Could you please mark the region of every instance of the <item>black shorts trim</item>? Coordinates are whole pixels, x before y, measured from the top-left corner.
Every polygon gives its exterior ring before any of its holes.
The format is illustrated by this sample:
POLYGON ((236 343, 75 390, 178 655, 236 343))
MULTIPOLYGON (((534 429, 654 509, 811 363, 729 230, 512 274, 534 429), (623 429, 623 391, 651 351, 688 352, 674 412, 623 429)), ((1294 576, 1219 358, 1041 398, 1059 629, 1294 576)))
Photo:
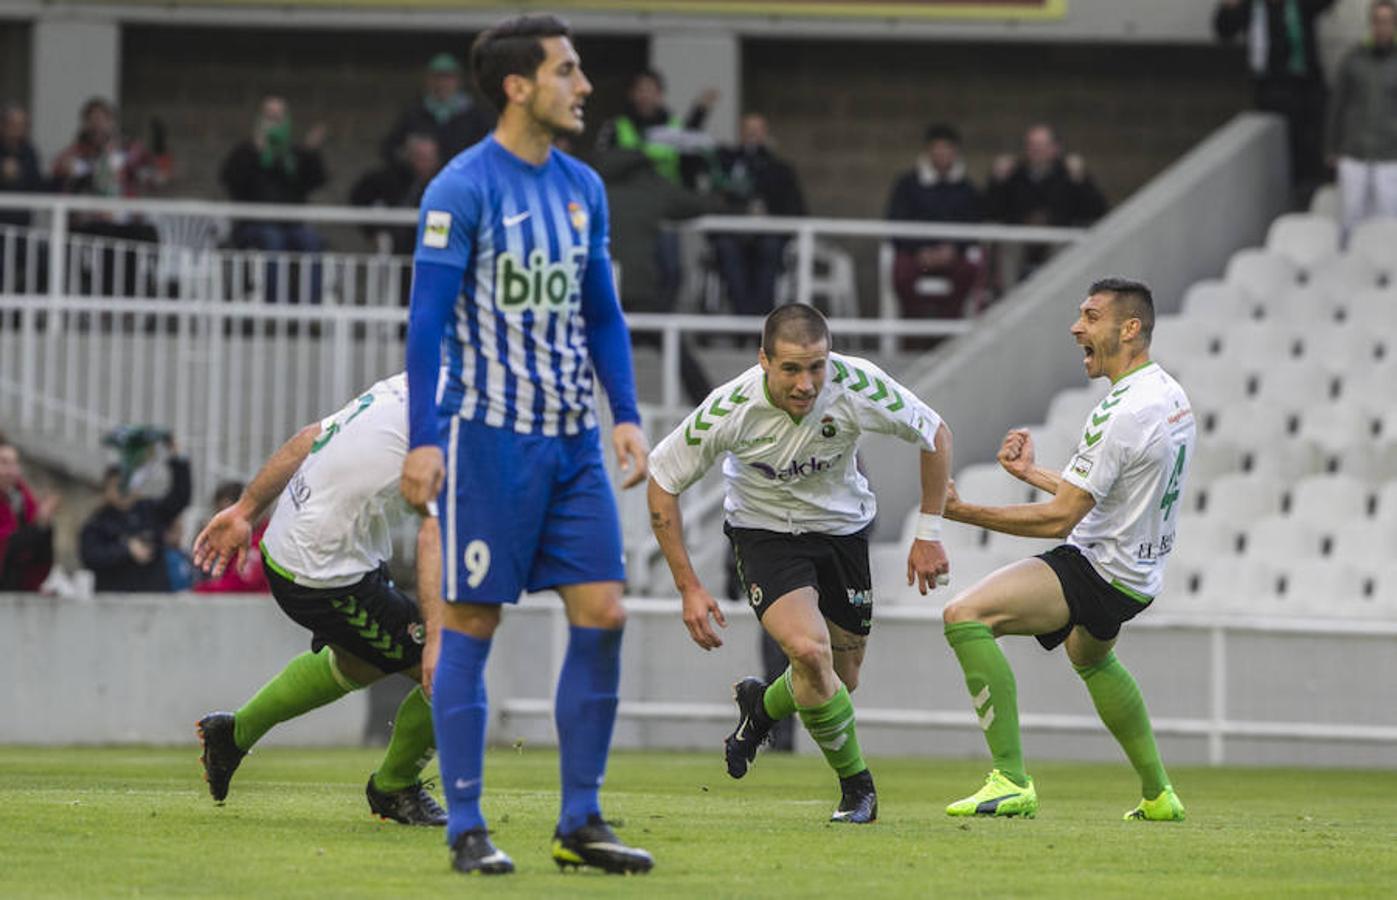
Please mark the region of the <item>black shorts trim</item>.
POLYGON ((750 603, 759 620, 774 601, 799 588, 814 587, 819 597, 819 608, 823 616, 846 631, 861 635, 870 634, 873 615, 873 599, 867 537, 871 527, 850 535, 835 535, 815 533, 791 534, 758 529, 738 528, 725 523, 724 528, 735 553, 738 575, 750 603))
POLYGON ((313 634, 312 649, 318 652, 323 646, 334 645, 386 673, 408 670, 420 663, 425 633, 417 603, 394 586, 384 567, 371 572, 358 582, 344 587, 324 589, 304 587, 288 579, 264 557, 264 569, 274 598, 286 615, 313 634))
POLYGON ((1135 617, 1149 605, 1131 597, 1104 580, 1077 547, 1065 543, 1036 556, 1050 566, 1059 579, 1070 613, 1069 623, 1058 631, 1036 636, 1040 644, 1050 651, 1066 640, 1073 627, 1080 625, 1098 640, 1107 641, 1117 638, 1123 623, 1135 617))

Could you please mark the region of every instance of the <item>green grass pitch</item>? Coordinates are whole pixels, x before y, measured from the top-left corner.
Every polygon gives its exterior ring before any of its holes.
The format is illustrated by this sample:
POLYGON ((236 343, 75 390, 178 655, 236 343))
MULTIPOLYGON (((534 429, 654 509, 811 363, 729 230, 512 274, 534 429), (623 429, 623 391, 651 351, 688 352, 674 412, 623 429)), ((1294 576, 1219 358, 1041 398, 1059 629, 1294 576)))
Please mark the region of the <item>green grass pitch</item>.
POLYGON ((1136 801, 1136 783, 1126 764, 1035 764, 1042 808, 1037 820, 955 820, 942 815, 943 804, 975 789, 986 768, 982 762, 876 759, 881 821, 867 828, 827 824, 838 791, 819 757, 764 756, 742 783, 726 778, 718 754, 616 753, 603 800, 625 839, 649 849, 658 861, 653 874, 633 878, 557 871, 547 854, 556 810, 556 755, 547 749, 491 749, 487 761, 486 809, 498 844, 513 856, 520 871, 507 878, 466 882, 450 872, 440 831, 381 823, 368 813, 362 790, 377 751, 262 749, 243 762, 226 807, 214 806, 200 777, 196 748, 0 748, 0 897, 113 896, 400 897, 470 891, 482 896, 788 897, 1064 896, 1392 896, 1397 870, 1397 773, 1247 769, 1178 769, 1171 773, 1191 816, 1186 824, 1124 823, 1120 815, 1136 801))

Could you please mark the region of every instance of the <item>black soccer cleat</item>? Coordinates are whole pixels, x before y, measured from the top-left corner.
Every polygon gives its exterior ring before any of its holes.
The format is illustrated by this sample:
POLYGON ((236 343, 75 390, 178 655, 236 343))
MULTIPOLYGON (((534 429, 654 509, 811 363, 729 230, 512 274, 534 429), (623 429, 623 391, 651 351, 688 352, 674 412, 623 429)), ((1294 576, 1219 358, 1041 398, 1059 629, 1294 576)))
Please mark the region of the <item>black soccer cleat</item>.
POLYGON ((376 788, 372 774, 366 786, 366 795, 371 812, 385 820, 390 820, 406 825, 443 827, 447 824, 447 813, 435 800, 421 781, 397 791, 385 792, 376 788))
POLYGON ((513 873, 516 869, 509 856, 494 846, 486 829, 480 828, 467 831, 458 836, 452 846, 452 867, 458 872, 465 874, 497 875, 513 873))
POLYGON ((733 696, 739 710, 739 721, 735 730, 725 738, 724 745, 727 773, 734 779, 743 778, 754 761, 760 746, 769 741, 771 727, 774 723, 764 709, 764 699, 767 683, 758 678, 748 676, 733 685, 733 696))
POLYGON ((868 824, 876 821, 878 809, 877 797, 871 773, 866 768, 864 771, 840 780, 841 790, 841 802, 832 815, 830 821, 855 824, 868 824))
POLYGON ((234 737, 234 714, 225 712, 214 712, 199 720, 196 727, 196 732, 201 742, 203 750, 200 759, 204 769, 204 777, 209 787, 210 794, 215 801, 221 803, 226 800, 232 776, 247 752, 237 747, 234 737))
POLYGON ((598 816, 592 816, 586 824, 566 835, 555 831, 552 848, 552 857, 561 869, 591 866, 612 874, 638 874, 650 871, 654 864, 653 859, 647 851, 624 844, 609 825, 598 816))

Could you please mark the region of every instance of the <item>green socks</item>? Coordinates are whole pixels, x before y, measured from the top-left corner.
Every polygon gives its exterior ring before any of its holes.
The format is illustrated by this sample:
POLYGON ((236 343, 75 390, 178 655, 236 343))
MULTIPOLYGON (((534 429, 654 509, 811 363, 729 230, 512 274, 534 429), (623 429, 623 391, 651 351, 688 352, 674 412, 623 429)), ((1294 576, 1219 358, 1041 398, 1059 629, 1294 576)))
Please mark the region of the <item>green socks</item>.
POLYGON ((234 739, 239 749, 248 750, 272 727, 336 700, 361 687, 343 676, 334 665, 332 651, 326 646, 317 653, 306 652, 291 660, 281 672, 266 684, 234 714, 234 739))
POLYGON ((980 622, 960 622, 946 625, 945 635, 962 668, 977 716, 993 758, 995 768, 1021 787, 1027 784, 1019 731, 1015 677, 990 628, 980 622))
POLYGON ((1105 659, 1093 666, 1075 668, 1086 685, 1101 719, 1122 747, 1141 780, 1143 797, 1155 800, 1169 782, 1157 749, 1145 703, 1135 680, 1111 652, 1105 659))
MULTIPOLYGON (((847 688, 841 684, 837 692, 826 702, 816 707, 798 708, 799 715, 807 730, 820 748, 831 768, 842 778, 857 774, 867 769, 861 753, 855 730, 854 711, 847 688)), ((775 684, 789 683, 789 671, 775 684)), ((771 712, 769 687, 766 700, 767 710, 771 712)))
POLYGON ((417 784, 422 771, 431 760, 435 747, 431 706, 419 685, 405 697, 399 707, 393 724, 391 736, 384 758, 373 777, 374 784, 379 790, 390 793, 417 784))
POLYGON ((763 706, 766 713, 774 723, 788 717, 796 712, 796 704, 791 683, 792 674, 789 666, 784 672, 767 687, 763 699, 763 706))

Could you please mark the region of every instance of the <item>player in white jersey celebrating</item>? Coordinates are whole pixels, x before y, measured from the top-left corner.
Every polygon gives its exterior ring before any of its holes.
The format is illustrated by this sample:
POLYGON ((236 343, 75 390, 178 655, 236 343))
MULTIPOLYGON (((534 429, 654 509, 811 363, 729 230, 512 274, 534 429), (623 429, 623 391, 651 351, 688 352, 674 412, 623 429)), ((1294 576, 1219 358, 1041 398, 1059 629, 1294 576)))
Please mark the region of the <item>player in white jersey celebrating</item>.
MULTIPOLYGON (((399 478, 407 447, 407 379, 401 373, 377 383, 338 412, 303 429, 270 457, 234 505, 217 514, 195 540, 195 563, 216 574, 247 552, 252 526, 280 496, 259 548, 274 598, 289 617, 313 633, 312 650, 297 657, 234 713, 212 713, 198 722, 206 778, 214 800, 225 801, 232 776, 246 754, 269 729, 398 671, 421 680, 425 631, 418 605, 387 577, 386 565, 392 554, 392 534, 401 520, 418 514, 400 497, 399 478)), ((366 785, 366 795, 372 812, 403 824, 445 826, 447 815, 421 783, 420 774, 435 750, 431 708, 422 686, 430 686, 430 663, 426 679, 401 702, 385 757, 366 785)), ((418 589, 428 613, 435 613, 432 590, 439 581, 439 537, 435 518, 423 517, 417 544, 418 589)))
POLYGON ((791 666, 769 685, 757 678, 745 678, 733 687, 741 718, 724 745, 729 775, 742 778, 775 721, 797 713, 841 780, 841 799, 831 821, 863 824, 877 819, 877 799, 873 780, 859 748, 849 693, 855 688, 872 619, 873 600, 866 538, 878 506, 855 458, 859 439, 866 432, 889 434, 920 446, 921 520, 906 564, 909 585, 915 580, 922 593, 943 581, 950 569, 939 535, 950 467, 951 433, 935 411, 866 360, 832 353, 828 324, 814 308, 793 304, 779 308, 766 318, 758 364, 718 389, 652 452, 648 496, 654 532, 683 598, 684 621, 694 642, 707 651, 723 644, 711 624, 726 625, 722 611, 693 570, 685 545, 678 497, 722 457, 725 483, 725 531, 733 544, 740 578, 757 617, 786 654, 791 666))
POLYGON ((1000 569, 962 593, 944 610, 945 635, 963 669, 974 706, 995 766, 980 791, 947 807, 948 815, 1034 816, 1038 805, 1036 788, 1023 767, 1014 675, 995 639, 1001 635, 1033 635, 1049 651, 1065 641, 1067 657, 1086 684, 1098 712, 1141 778, 1143 799, 1125 818, 1180 821, 1186 815, 1160 760, 1145 704, 1135 680, 1111 651, 1122 624, 1146 608, 1162 589, 1165 563, 1174 544, 1182 491, 1197 431, 1189 401, 1179 384, 1148 357, 1154 314, 1151 291, 1141 283, 1111 277, 1092 284, 1070 332, 1083 350, 1088 378, 1108 377, 1111 389, 1089 416, 1074 456, 1060 474, 1035 465, 1032 442, 1026 430, 1012 430, 1004 440, 998 459, 1009 473, 1054 496, 1048 501, 1002 507, 977 506, 960 500, 952 487, 944 515, 952 520, 1020 536, 1066 538, 1064 545, 1000 569))

